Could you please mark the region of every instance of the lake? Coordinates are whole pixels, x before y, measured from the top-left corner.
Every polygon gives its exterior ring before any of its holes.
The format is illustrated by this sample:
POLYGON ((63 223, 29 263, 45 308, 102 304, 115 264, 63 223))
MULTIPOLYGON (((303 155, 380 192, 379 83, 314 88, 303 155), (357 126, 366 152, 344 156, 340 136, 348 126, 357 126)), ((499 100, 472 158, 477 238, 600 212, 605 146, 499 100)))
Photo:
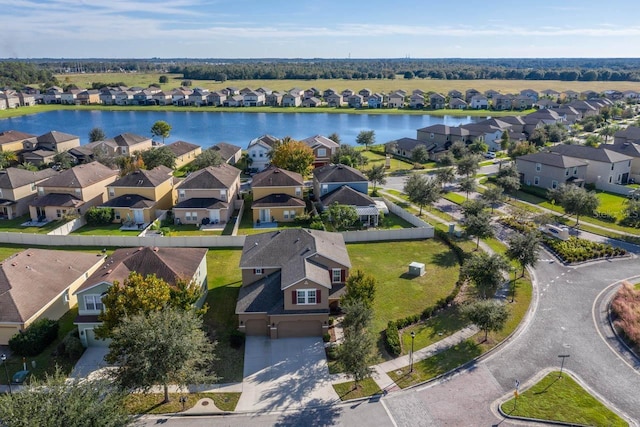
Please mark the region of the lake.
POLYGON ((82 145, 87 143, 89 131, 95 127, 101 127, 109 138, 127 132, 150 137, 150 129, 155 121, 164 120, 172 126, 170 137, 165 140, 166 143, 183 140, 207 147, 223 141, 246 148, 250 140, 267 133, 279 138, 290 136, 295 139, 302 139, 318 134, 327 136, 335 132, 339 134, 343 143, 354 144, 357 134, 363 130, 375 130, 376 143, 383 143, 405 137, 415 138, 417 129, 435 124, 443 124, 454 126, 482 120, 482 118, 468 116, 464 117, 417 115, 388 115, 309 113, 259 113, 227 112, 115 111, 94 111, 60 110, 0 120, 0 131, 15 130, 38 135, 54 130, 80 136, 82 145))

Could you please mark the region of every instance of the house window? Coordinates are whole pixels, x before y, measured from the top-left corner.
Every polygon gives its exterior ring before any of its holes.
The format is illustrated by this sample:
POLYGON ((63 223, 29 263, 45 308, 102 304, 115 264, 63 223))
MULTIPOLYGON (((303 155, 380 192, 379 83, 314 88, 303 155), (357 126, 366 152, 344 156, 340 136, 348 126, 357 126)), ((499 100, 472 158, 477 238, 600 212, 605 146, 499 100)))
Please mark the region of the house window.
POLYGON ((263 157, 263 153, 261 151, 259 154, 259 157, 263 157))
POLYGON ((328 191, 328 186, 327 184, 323 184, 321 188, 321 192, 322 194, 326 194, 328 191))
POLYGON ((342 270, 340 269, 332 269, 332 283, 340 283, 342 280, 342 270))
POLYGON ((36 191, 36 187, 35 183, 32 183, 31 185, 31 189, 32 193, 34 191, 36 191))
POLYGON ((430 133, 430 138, 433 139, 434 137, 434 133, 430 133))
POLYGON ((612 162, 611 166, 611 170, 614 170, 614 165, 612 162))
POLYGON ((227 201, 227 194, 226 189, 222 189, 221 191, 220 189, 220 194, 221 198, 223 201, 227 201))
POLYGON ((254 274, 257 275, 263 275, 264 273, 263 274, 263 269, 261 268, 257 268, 255 269, 254 270, 254 274))
POLYGON ((300 197, 302 195, 302 191, 301 187, 296 187, 295 190, 295 195, 296 197, 300 197))
POLYGON ((104 308, 102 301, 102 297, 99 295, 86 295, 84 296, 85 306, 86 310, 98 311, 102 311, 104 308))
POLYGON ((555 189, 557 188, 558 184, 558 182, 554 180, 552 182, 552 188, 555 189))
POLYGON ((573 171, 573 175, 577 175, 578 171, 577 167, 574 167, 573 171))
POLYGON ((69 290, 67 289, 63 295, 63 299, 65 303, 68 303, 69 301, 69 290))
POLYGON ((535 176, 534 179, 534 185, 538 186, 539 184, 540 178, 537 176, 535 176))
POLYGON ((119 211, 115 211, 114 214, 114 219, 117 220, 121 220, 121 215, 119 211))
POLYGON ((316 304, 317 299, 316 296, 316 289, 305 289, 301 290, 297 290, 297 305, 303 305, 316 304))
POLYGON ((286 210, 284 211, 283 212, 283 218, 285 219, 289 219, 289 212, 290 211, 286 210))
POLYGON ((322 148, 318 149, 317 153, 318 157, 325 157, 326 155, 326 150, 325 148, 322 148))
POLYGON ((62 216, 63 211, 59 209, 58 210, 57 208, 56 213, 57 218, 61 218, 62 216))
POLYGON ((565 172, 565 176, 569 176, 569 172, 570 173, 568 168, 565 172))
POLYGON ((81 197, 81 189, 76 188, 75 191, 75 195, 79 197, 81 197))
POLYGON ((115 195, 115 189, 111 187, 108 188, 109 197, 114 197, 115 195))
POLYGON ((2 198, 3 197, 2 190, 1 188, 0 190, 0 198, 2 198))
POLYGON ((541 165, 540 163, 536 163, 536 170, 537 172, 541 171, 541 165))
POLYGON ((612 176, 609 176, 609 183, 612 183, 612 176))
POLYGON ((42 187, 38 187, 38 193, 40 196, 44 196, 45 192, 44 194, 44 188, 42 187))
POLYGON ((178 190, 178 195, 180 199, 184 199, 185 197, 185 190, 178 190))

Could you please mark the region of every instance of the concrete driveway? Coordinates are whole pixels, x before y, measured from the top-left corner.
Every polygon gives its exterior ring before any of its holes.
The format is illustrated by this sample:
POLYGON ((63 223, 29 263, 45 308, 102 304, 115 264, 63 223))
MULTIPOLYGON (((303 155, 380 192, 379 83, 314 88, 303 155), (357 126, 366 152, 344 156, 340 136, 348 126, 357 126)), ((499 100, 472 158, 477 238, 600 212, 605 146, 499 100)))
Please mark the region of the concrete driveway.
POLYGON ((108 347, 92 347, 87 348, 72 370, 70 377, 76 379, 92 377, 93 378, 97 375, 101 375, 107 364, 104 359, 109 350, 108 347))
POLYGON ((249 336, 246 340, 245 350, 243 391, 235 411, 268 412, 278 410, 298 409, 310 406, 325 405, 340 400, 329 382, 329 375, 322 338, 289 338, 272 340, 266 337, 257 337, 249 336))

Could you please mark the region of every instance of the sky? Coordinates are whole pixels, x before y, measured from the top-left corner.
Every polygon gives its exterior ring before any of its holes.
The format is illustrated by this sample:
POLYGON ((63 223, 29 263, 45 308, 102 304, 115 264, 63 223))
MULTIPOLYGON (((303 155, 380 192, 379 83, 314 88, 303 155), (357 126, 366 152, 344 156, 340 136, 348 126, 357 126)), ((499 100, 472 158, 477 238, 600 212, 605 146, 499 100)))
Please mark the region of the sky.
POLYGON ((640 57, 640 0, 540 0, 536 1, 478 0, 440 1, 436 0, 103 0, 0 0, 1 21, 0 58, 379 58, 429 58, 640 57))

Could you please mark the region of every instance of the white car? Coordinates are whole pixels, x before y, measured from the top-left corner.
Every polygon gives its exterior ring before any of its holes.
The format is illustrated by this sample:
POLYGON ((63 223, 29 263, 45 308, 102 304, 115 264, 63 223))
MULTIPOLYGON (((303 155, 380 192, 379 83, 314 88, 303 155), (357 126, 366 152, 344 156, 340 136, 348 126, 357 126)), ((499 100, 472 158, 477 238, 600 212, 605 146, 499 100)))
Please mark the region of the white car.
POLYGON ((484 154, 484 156, 485 158, 490 159, 495 159, 497 155, 496 154, 495 152, 490 151, 484 154))

